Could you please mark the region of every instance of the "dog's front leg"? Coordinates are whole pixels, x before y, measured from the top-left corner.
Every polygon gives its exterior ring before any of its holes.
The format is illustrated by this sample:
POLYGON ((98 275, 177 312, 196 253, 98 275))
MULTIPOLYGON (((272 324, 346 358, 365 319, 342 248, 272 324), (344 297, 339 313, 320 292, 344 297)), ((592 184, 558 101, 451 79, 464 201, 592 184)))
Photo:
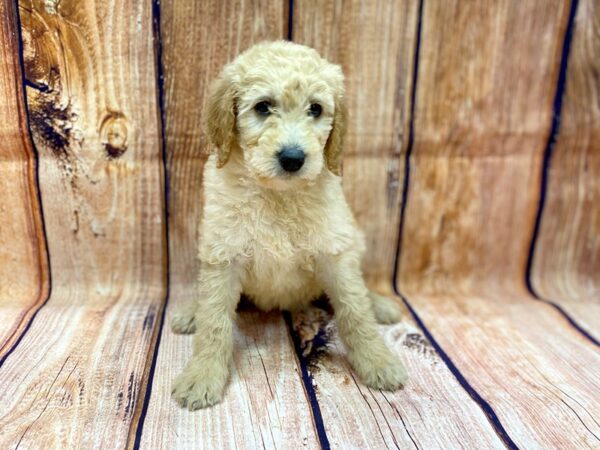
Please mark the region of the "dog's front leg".
POLYGON ((374 314, 369 297, 369 292, 364 282, 360 269, 360 255, 358 251, 351 250, 340 255, 331 256, 327 255, 319 258, 318 272, 324 289, 332 304, 339 332, 348 352, 348 358, 354 370, 365 384, 376 389, 393 390, 403 387, 407 379, 407 374, 403 365, 399 360, 385 344, 378 331, 374 314))
POLYGON ((236 308, 241 292, 241 269, 236 263, 219 265, 202 264, 199 279, 199 298, 195 317, 196 331, 193 344, 193 356, 182 373, 175 379, 172 392, 174 399, 181 405, 193 410, 213 405, 221 399, 229 374, 229 369, 233 348, 233 328, 236 308))

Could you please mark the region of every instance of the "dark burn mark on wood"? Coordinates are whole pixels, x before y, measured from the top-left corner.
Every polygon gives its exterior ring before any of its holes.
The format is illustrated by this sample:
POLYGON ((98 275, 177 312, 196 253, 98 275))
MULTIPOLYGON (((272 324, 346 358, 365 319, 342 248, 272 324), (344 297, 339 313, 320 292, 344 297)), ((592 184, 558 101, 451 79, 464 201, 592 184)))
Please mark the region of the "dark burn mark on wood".
POLYGON ((116 408, 118 412, 120 410, 122 406, 123 400, 124 395, 122 391, 119 391, 118 395, 117 396, 117 404, 116 408))
POLYGON ((429 358, 438 359, 438 356, 430 342, 420 333, 408 333, 404 338, 402 345, 410 350, 415 351, 429 358))
POLYGON ((85 382, 83 381, 84 380, 80 378, 78 379, 78 383, 79 391, 78 396, 80 404, 83 403, 85 390, 85 382))
POLYGON ((53 54, 40 41, 47 31, 42 26, 36 22, 29 25, 42 28, 28 31, 24 27, 24 47, 25 83, 27 90, 27 99, 31 129, 36 142, 52 150, 55 155, 64 155, 75 139, 74 125, 78 118, 73 109, 71 99, 63 94, 63 82, 59 68, 53 54))
POLYGON ((313 303, 313 307, 294 315, 294 328, 300 340, 300 349, 312 373, 319 369, 319 362, 328 352, 328 347, 331 340, 336 331, 332 310, 326 299, 320 299, 313 303))
POLYGON ((392 159, 388 161, 387 168, 387 175, 386 190, 387 194, 386 199, 387 210, 389 214, 395 210, 397 196, 400 185, 400 174, 399 157, 392 159))
POLYGON ((123 155, 123 154, 125 150, 121 147, 115 147, 108 143, 105 143, 104 146, 107 155, 110 159, 114 159, 118 158, 123 155))
POLYGON ((74 210, 73 213, 73 221, 72 232, 73 234, 77 234, 79 230, 79 212, 76 210, 74 210))
POLYGON ((138 387, 135 378, 135 373, 131 371, 128 382, 127 397, 127 403, 125 409, 125 417, 129 416, 133 414, 135 402, 137 397, 137 391, 138 387))
POLYGON ((67 154, 68 149, 74 140, 73 125, 77 119, 77 115, 72 110, 71 103, 61 104, 59 94, 55 91, 50 91, 43 93, 37 91, 39 95, 32 95, 29 104, 30 122, 33 135, 36 140, 52 150, 55 155, 59 156, 67 154))
POLYGON ((50 89, 50 87, 46 84, 38 82, 33 81, 25 78, 24 82, 26 86, 36 90, 42 93, 47 93, 50 89))
POLYGON ((143 325, 143 329, 144 331, 148 331, 152 330, 154 323, 156 315, 155 308, 151 307, 147 313, 144 319, 143 325))

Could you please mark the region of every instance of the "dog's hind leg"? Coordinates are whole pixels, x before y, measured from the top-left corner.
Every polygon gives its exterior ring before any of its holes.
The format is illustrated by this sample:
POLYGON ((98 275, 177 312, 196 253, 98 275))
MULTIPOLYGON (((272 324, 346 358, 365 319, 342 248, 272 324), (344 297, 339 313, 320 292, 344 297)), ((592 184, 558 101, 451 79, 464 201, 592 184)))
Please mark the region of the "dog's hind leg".
POLYGON ((199 302, 195 301, 188 301, 176 307, 171 320, 171 328, 174 333, 181 334, 191 334, 196 331, 195 316, 199 302))
POLYGON ((400 307, 392 299, 380 295, 372 291, 367 294, 372 303, 373 312, 378 323, 383 324, 391 324, 399 322, 401 320, 402 314, 400 307))

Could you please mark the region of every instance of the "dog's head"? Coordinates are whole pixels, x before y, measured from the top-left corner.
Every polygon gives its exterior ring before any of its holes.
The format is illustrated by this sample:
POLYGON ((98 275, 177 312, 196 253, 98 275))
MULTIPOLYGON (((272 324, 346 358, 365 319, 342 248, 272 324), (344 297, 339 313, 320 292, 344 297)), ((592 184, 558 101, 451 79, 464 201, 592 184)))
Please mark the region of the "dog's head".
POLYGON ((208 138, 216 149, 218 167, 224 167, 233 152, 239 152, 250 175, 262 186, 278 189, 294 187, 315 179, 326 169, 339 176, 341 169, 342 140, 346 119, 344 100, 343 74, 340 67, 323 60, 314 49, 289 42, 280 41, 256 44, 224 68, 213 86, 208 102, 207 125, 208 138))

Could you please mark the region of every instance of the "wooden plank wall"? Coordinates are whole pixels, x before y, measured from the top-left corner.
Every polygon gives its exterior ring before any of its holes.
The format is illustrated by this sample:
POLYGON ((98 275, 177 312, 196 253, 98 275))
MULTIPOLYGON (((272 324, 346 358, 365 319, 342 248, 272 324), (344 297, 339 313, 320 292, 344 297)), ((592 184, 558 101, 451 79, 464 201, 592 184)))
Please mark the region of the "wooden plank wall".
POLYGON ((349 118, 343 167, 345 193, 358 222, 366 234, 369 250, 364 265, 365 275, 370 285, 383 292, 389 291, 395 256, 395 241, 397 237, 404 168, 401 155, 407 148, 409 109, 418 9, 418 2, 404 0, 359 2, 355 1, 318 3, 300 0, 295 2, 292 40, 314 47, 325 57, 342 65, 346 78, 349 118), (375 197, 377 201, 365 201, 375 197))
POLYGON ((157 95, 151 4, 144 1, 97 2, 22 0, 19 5, 30 128, 39 160, 38 174, 52 278, 51 295, 0 369, 0 434, 3 448, 21 445, 28 448, 121 447, 127 442, 130 426, 142 403, 137 400, 146 378, 145 371, 158 330, 156 325, 165 297, 166 255, 163 169, 157 95))
POLYGON ((576 18, 576 27, 571 46, 559 129, 556 142, 547 158, 546 198, 541 212, 539 232, 532 271, 532 281, 535 292, 543 298, 561 306, 597 343, 600 338, 600 239, 600 177, 600 103, 589 100, 600 98, 600 86, 598 80, 600 69, 600 41, 597 34, 600 21, 600 4, 592 0, 580 0, 576 18))
POLYGON ((425 2, 422 20, 421 52, 415 110, 414 145, 410 157, 410 179, 403 220, 397 286, 465 383, 478 393, 478 399, 518 447, 528 447, 533 441, 544 447, 566 448, 575 441, 592 447, 596 439, 588 424, 593 423, 592 412, 598 405, 593 393, 599 386, 594 367, 600 364, 597 349, 552 307, 534 300, 525 287, 526 263, 539 200, 544 155, 551 137, 557 86, 565 68, 563 50, 573 24, 572 5, 558 0, 550 6, 546 0, 523 3, 497 2, 492 5, 452 2, 425 2), (561 420, 530 423, 540 409, 561 420), (530 39, 531 33, 547 39, 530 39))
POLYGON ((0 447, 259 448, 330 448, 452 448, 466 445, 473 448, 595 448, 599 442, 598 316, 600 285, 600 165, 598 92, 600 9, 595 0, 505 0, 492 3, 420 0, 172 1, 18 0, 0 0, 0 447), (238 322, 234 370, 223 404, 191 414, 170 400, 170 383, 191 353, 191 339, 171 334, 168 324, 174 306, 193 299, 206 141, 201 128, 208 85, 225 63, 260 39, 287 39, 310 45, 345 69, 350 115, 343 187, 370 246, 364 270, 371 287, 387 295, 398 294, 406 313, 401 323, 380 330, 408 367, 412 377, 406 389, 391 395, 361 386, 346 362, 327 306, 292 316, 242 309, 238 322))
POLYGON ((49 277, 45 242, 36 183, 36 164, 27 126, 27 120, 18 51, 17 12, 14 3, 0 2, 0 17, 4 18, 0 24, 0 93, 0 135, 3 141, 0 156, 0 212, 2 219, 0 225, 0 297, 3 309, 8 309, 6 320, 0 320, 0 361, 12 347, 33 315, 48 297, 49 277))

